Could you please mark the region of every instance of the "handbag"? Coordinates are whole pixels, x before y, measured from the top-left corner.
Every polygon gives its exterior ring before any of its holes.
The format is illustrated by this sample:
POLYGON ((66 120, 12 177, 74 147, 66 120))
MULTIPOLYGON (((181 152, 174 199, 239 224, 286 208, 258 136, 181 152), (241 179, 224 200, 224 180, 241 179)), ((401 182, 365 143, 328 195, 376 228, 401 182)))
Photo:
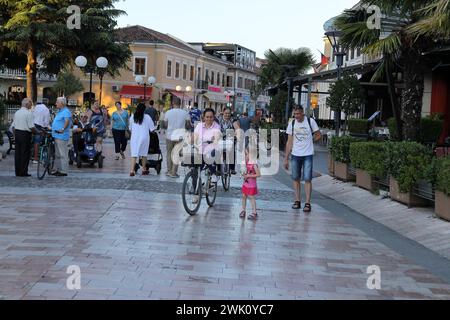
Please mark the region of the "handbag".
POLYGON ((125 137, 128 141, 131 137, 131 132, 128 128, 128 126, 125 122, 120 114, 118 114, 121 120, 126 127, 127 129, 125 131, 125 137))

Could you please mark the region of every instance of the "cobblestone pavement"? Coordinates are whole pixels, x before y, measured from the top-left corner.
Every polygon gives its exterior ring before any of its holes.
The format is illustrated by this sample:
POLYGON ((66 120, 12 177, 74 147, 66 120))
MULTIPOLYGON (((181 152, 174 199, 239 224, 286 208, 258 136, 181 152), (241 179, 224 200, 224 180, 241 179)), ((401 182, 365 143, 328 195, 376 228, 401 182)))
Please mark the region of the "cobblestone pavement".
POLYGON ((87 168, 71 170, 69 179, 48 177, 41 183, 35 178, 19 179, 12 177, 12 159, 0 161, 0 299, 271 299, 450 299, 450 285, 419 265, 381 243, 319 204, 315 205, 312 215, 299 214, 289 209, 291 192, 272 177, 261 179, 261 195, 258 202, 261 216, 257 223, 239 219, 240 203, 238 178, 233 179, 233 190, 230 194, 220 193, 216 205, 209 209, 203 204, 197 217, 190 217, 184 213, 179 192, 182 178, 176 180, 155 176, 133 179, 126 177, 128 163, 111 161, 110 145, 106 145, 107 160, 104 169, 87 168), (75 264, 81 268, 81 290, 67 290, 67 268, 75 264), (381 290, 369 290, 367 268, 374 265, 381 268, 381 290))

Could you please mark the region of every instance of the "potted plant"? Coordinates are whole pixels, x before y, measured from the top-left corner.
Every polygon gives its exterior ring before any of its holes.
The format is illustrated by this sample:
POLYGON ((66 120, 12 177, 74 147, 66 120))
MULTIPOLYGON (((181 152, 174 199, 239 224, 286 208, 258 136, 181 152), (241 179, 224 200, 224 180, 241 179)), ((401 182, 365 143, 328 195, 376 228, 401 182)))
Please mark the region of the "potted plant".
POLYGON ((346 181, 355 181, 355 176, 351 174, 349 169, 350 159, 350 143, 361 141, 359 139, 347 136, 341 137, 333 137, 330 145, 330 149, 334 162, 334 173, 335 177, 341 180, 346 181))
POLYGON ((448 157, 437 160, 436 173, 437 178, 436 185, 436 194, 435 211, 438 216, 443 219, 450 221, 450 158, 448 157))
POLYGON ((375 182, 375 178, 384 178, 386 174, 385 160, 386 156, 386 149, 384 143, 370 142, 358 142, 350 144, 350 157, 352 165, 356 168, 356 184, 360 187, 370 191, 374 191, 378 189, 378 186, 375 182))
POLYGON ((418 181, 425 178, 424 173, 432 158, 432 153, 425 146, 415 142, 399 142, 397 143, 386 143, 386 161, 387 161, 386 165, 390 178, 390 193, 393 200, 406 204, 410 207, 417 206, 425 206, 428 201, 413 194, 413 187, 418 181))

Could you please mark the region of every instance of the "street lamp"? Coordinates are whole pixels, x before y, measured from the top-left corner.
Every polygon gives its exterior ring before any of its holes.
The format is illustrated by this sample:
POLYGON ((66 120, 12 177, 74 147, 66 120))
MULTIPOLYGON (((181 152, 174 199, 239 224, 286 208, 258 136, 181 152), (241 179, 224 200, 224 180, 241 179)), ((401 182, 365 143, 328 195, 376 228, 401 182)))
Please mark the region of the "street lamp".
MULTIPOLYGON (((325 25, 325 29, 326 33, 325 33, 333 49, 334 55, 336 57, 337 73, 337 81, 341 80, 341 75, 344 58, 346 54, 345 50, 342 47, 341 41, 342 32, 336 29, 333 23, 329 23, 331 24, 325 25)), ((341 107, 337 106, 334 119, 335 123, 336 135, 338 138, 340 134, 340 127, 341 113, 340 108, 341 107)))
POLYGON ((188 93, 192 91, 192 87, 191 86, 187 86, 183 91, 183 87, 179 85, 177 85, 175 89, 176 89, 177 92, 183 92, 182 104, 182 108, 184 108, 184 103, 185 93, 188 92, 188 93))
POLYGON ((136 75, 135 82, 139 85, 143 85, 144 87, 144 103, 146 99, 146 90, 147 86, 153 87, 152 86, 156 83, 156 79, 154 76, 150 76, 146 81, 142 76, 138 75, 137 77, 136 75))
POLYGON ((82 56, 78 56, 75 60, 75 64, 81 69, 83 69, 90 74, 89 100, 89 108, 91 108, 92 100, 92 92, 93 72, 97 72, 100 78, 100 91, 99 102, 101 106, 102 87, 102 83, 104 74, 108 65, 108 60, 104 57, 99 57, 96 61, 96 66, 88 65, 88 61, 86 57, 82 56))

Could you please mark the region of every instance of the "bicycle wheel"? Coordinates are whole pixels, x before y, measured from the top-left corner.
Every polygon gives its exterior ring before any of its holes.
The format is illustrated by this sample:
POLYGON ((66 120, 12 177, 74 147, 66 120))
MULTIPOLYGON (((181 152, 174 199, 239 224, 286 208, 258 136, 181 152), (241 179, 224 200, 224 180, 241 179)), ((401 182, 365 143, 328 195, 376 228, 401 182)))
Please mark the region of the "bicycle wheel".
POLYGON ((186 176, 184 182, 183 181, 182 194, 183 205, 186 212, 190 215, 195 215, 198 211, 201 205, 202 189, 201 176, 199 172, 195 170, 191 170, 186 176))
POLYGON ((225 164, 221 166, 222 180, 223 189, 226 191, 229 191, 230 187, 230 181, 231 179, 229 165, 227 164, 225 164))
POLYGON ((212 183, 212 177, 213 176, 209 175, 206 182, 206 186, 208 186, 206 189, 206 200, 209 207, 213 207, 216 200, 217 192, 217 182, 212 183))
POLYGON ((42 146, 41 149, 39 161, 37 167, 37 177, 39 180, 43 180, 47 172, 48 168, 48 150, 47 146, 42 146))

